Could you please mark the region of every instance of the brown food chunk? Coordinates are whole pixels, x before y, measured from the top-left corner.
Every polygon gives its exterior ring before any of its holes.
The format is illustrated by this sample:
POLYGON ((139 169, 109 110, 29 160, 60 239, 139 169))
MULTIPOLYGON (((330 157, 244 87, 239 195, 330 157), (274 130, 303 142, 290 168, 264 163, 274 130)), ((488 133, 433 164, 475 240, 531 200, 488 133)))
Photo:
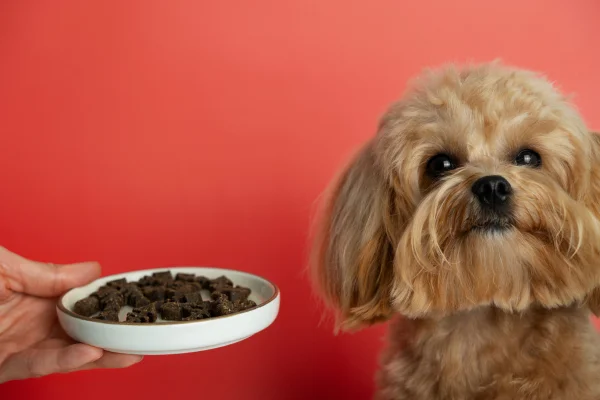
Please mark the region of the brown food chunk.
POLYGON ((166 287, 169 288, 175 289, 180 288, 186 285, 187 283, 183 281, 182 281, 174 280, 176 281, 171 281, 167 283, 166 282, 166 287))
POLYGON ((191 292, 193 293, 189 293, 185 294, 180 302, 185 303, 194 303, 192 304, 198 303, 202 303, 203 301, 202 297, 200 292, 191 292))
POLYGON ((127 322, 142 323, 150 323, 155 322, 158 316, 158 313, 155 305, 156 304, 152 303, 144 307, 135 308, 127 314, 126 320, 127 322))
POLYGON ((195 275, 191 274, 183 273, 178 273, 175 278, 176 281, 178 281, 193 282, 195 279, 195 275))
POLYGON ((131 312, 127 314, 126 318, 126 322, 137 323, 149 323, 153 322, 149 316, 142 314, 138 314, 131 312))
POLYGON ((118 289, 127 285, 127 281, 126 278, 120 278, 122 279, 118 279, 107 282, 106 285, 108 287, 113 287, 118 289))
POLYGON ((112 321, 118 322, 119 320, 117 311, 109 310, 107 311, 101 311, 97 316, 91 317, 94 319, 112 321))
POLYGON ((165 290, 165 300, 173 301, 178 302, 182 299, 183 299, 184 293, 177 289, 173 289, 169 288, 165 290))
POLYGON ((102 311, 108 311, 110 310, 118 312, 125 304, 125 300, 122 294, 118 292, 108 294, 100 299, 100 307, 102 311))
POLYGON ((233 286, 233 282, 225 276, 223 276, 225 275, 221 276, 212 280, 212 283, 216 283, 225 286, 233 286))
POLYGON ((117 293, 120 291, 118 289, 114 287, 102 286, 95 292, 90 295, 94 296, 101 300, 106 297, 112 294, 117 293))
POLYGON ((251 292, 250 289, 238 286, 236 287, 227 287, 221 288, 217 291, 226 295, 230 301, 235 302, 245 300, 247 299, 251 292))
POLYGON ((227 299, 228 298, 224 295, 215 299, 211 304, 211 316, 221 316, 230 314, 236 312, 236 310, 233 303, 227 299))
POLYGON ((130 293, 140 290, 139 286, 135 283, 131 282, 124 285, 119 288, 119 292, 127 299, 130 293))
POLYGON ((100 311, 100 306, 99 299, 93 295, 88 297, 80 300, 75 303, 74 308, 74 312, 85 317, 89 317, 96 313, 100 311))
POLYGON ((139 307, 144 306, 150 304, 150 300, 145 297, 140 288, 134 285, 130 285, 125 287, 120 291, 126 301, 126 304, 133 307, 139 307))
POLYGON ((171 272, 172 271, 166 271, 162 272, 157 272, 152 274, 152 277, 156 279, 155 280, 162 282, 168 282, 173 280, 173 276, 171 272))
POLYGON ((228 300, 228 299, 227 295, 219 291, 216 291, 211 293, 211 298, 213 301, 222 300, 228 300))
POLYGON ((161 312, 161 316, 164 320, 175 321, 180 321, 182 317, 181 308, 179 303, 174 302, 168 302, 163 304, 161 312))
POLYGON ((256 307, 256 303, 255 302, 251 300, 245 299, 245 300, 234 302, 234 308, 236 312, 247 310, 256 307))
POLYGON ((156 301, 152 303, 155 305, 155 308, 159 314, 162 310, 162 306, 163 308, 164 301, 160 300, 156 301))
POLYGON ((211 281, 207 278, 203 276, 198 276, 195 278, 195 282, 197 282, 203 290, 204 289, 209 289, 210 287, 211 281))
POLYGON ((143 307, 149 305, 152 301, 146 297, 140 292, 131 296, 129 305, 135 308, 143 307))
POLYGON ((174 281, 166 285, 167 289, 171 289, 179 291, 183 293, 188 293, 201 290, 202 289, 201 285, 197 282, 193 281, 188 282, 184 281, 174 281))
POLYGON ((166 290, 164 286, 148 286, 143 288, 143 292, 146 297, 152 301, 157 301, 166 299, 165 298, 165 292, 166 290))
POLYGON ((137 286, 141 288, 142 287, 151 286, 155 284, 156 283, 161 283, 154 278, 150 276, 144 276, 136 282, 137 286))
POLYGON ((185 302, 185 295, 195 293, 200 290, 199 285, 194 282, 192 283, 186 283, 174 288, 167 288, 165 292, 165 299, 180 302, 185 302))
POLYGON ((210 309, 210 305, 204 302, 200 304, 181 304, 181 312, 182 320, 186 321, 203 319, 211 317, 210 309))
POLYGON ((209 287, 210 290, 215 291, 219 290, 222 288, 228 287, 232 287, 233 285, 232 281, 227 278, 228 277, 222 276, 215 279, 211 280, 209 287))

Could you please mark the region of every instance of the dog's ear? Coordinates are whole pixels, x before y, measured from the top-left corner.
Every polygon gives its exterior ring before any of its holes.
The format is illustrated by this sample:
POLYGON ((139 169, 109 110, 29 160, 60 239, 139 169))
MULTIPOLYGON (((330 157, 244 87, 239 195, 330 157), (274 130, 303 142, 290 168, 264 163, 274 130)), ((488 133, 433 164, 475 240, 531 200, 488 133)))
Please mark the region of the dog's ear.
POLYGON ((590 132, 591 148, 591 167, 590 188, 588 200, 588 205, 598 218, 600 219, 600 132, 590 132))
POLYGON ((386 180, 376 158, 374 140, 366 144, 334 183, 325 199, 323 214, 319 220, 319 229, 313 248, 312 269, 314 282, 320 290, 320 294, 338 314, 337 325, 343 329, 353 329, 387 320, 392 314, 390 295, 393 277, 394 231, 397 227, 396 214, 392 211, 395 196, 391 186, 386 180))
MULTIPOLYGON (((587 199, 587 205, 600 221, 600 133, 596 132, 590 132, 591 146, 591 167, 590 188, 587 199)), ((600 288, 596 288, 593 292, 588 295, 586 302, 595 316, 600 317, 600 288)), ((600 260, 598 260, 599 265, 598 266, 600 269, 600 260)))

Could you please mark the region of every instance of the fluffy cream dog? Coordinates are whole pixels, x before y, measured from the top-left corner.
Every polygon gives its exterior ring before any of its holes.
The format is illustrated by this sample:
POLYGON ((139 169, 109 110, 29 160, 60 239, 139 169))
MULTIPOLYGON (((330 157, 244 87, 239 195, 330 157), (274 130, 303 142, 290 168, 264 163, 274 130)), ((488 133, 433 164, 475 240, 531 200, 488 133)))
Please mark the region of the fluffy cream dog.
POLYGON ((554 399, 577 400, 600 399, 600 342, 589 316, 600 309, 600 232, 600 137, 590 132, 575 108, 543 77, 532 72, 492 63, 458 68, 450 67, 426 73, 382 118, 377 134, 368 142, 330 188, 315 244, 313 266, 315 281, 324 299, 337 311, 340 328, 352 329, 392 319, 389 341, 378 377, 377 399, 451 400, 490 399, 554 399))

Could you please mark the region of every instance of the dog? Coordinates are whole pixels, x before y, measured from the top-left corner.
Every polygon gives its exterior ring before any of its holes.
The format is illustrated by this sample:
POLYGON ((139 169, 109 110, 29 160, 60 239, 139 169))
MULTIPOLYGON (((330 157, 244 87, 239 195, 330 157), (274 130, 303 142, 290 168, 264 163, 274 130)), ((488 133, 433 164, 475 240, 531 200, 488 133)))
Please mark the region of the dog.
POLYGON ((367 141, 327 189, 312 248, 311 268, 318 295, 335 314, 337 330, 351 331, 389 321, 389 335, 376 378, 377 400, 516 400, 585 400, 600 399, 600 338, 593 325, 592 314, 600 315, 600 136, 590 131, 571 101, 542 74, 496 61, 482 64, 448 65, 425 71, 412 82, 403 96, 389 107, 379 121, 375 135, 367 141))

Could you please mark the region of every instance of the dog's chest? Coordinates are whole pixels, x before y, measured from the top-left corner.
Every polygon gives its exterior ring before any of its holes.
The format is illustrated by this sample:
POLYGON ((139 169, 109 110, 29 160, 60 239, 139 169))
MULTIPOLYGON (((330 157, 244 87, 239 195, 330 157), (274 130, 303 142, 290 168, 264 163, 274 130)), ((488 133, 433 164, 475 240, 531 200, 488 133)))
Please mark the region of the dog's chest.
POLYGON ((380 377, 380 399, 477 400, 527 399, 531 400, 600 399, 600 343, 598 336, 582 318, 570 318, 530 320, 526 323, 501 316, 488 316, 471 316, 460 321, 447 321, 431 330, 426 326, 411 330, 393 327, 391 339, 396 337, 401 345, 391 346, 384 358, 384 362, 380 377))

